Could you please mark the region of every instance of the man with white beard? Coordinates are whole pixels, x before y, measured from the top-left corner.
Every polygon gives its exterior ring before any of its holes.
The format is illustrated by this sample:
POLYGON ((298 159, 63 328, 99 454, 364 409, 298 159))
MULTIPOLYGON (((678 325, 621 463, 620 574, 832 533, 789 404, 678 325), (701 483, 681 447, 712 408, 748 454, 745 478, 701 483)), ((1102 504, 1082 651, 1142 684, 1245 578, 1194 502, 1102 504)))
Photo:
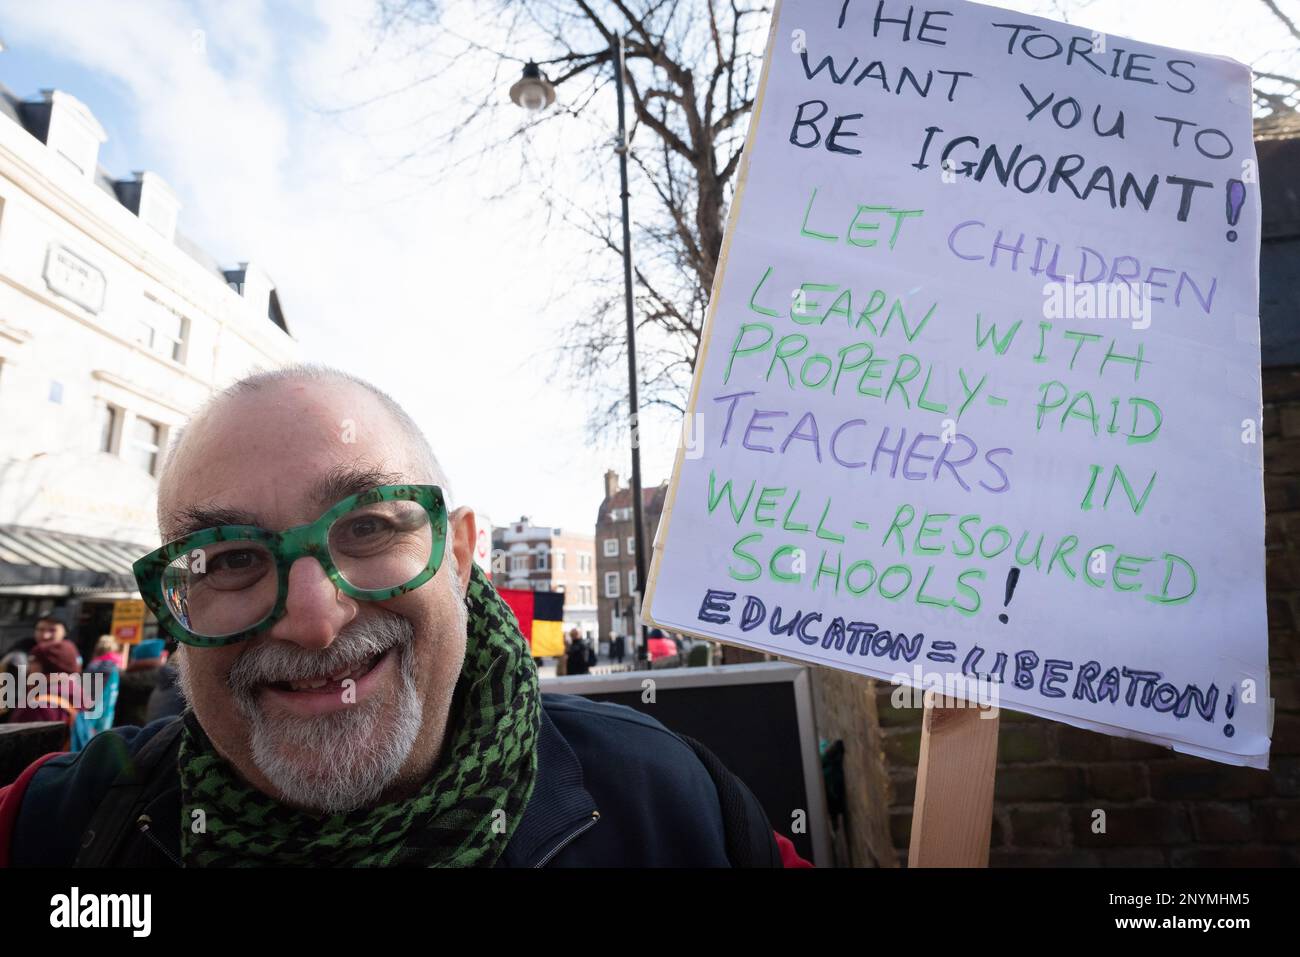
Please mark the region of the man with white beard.
POLYGON ((179 681, 188 706, 183 716, 97 736, 83 753, 46 758, 0 792, 0 864, 123 866, 680 866, 779 865, 792 855, 748 790, 706 751, 633 710, 564 695, 540 695, 535 667, 512 615, 471 559, 477 531, 472 509, 451 507, 446 479, 421 431, 390 396, 342 372, 309 366, 252 375, 215 396, 191 420, 169 454, 159 484, 159 526, 164 545, 134 564, 143 597, 163 629, 178 640, 179 681))

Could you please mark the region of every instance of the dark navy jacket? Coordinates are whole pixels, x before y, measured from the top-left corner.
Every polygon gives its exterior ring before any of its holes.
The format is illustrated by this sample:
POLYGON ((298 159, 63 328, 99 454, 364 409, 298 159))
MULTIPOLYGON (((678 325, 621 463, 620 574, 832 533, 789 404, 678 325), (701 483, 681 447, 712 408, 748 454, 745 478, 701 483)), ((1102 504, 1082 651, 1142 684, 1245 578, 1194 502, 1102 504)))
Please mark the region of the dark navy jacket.
MULTIPOLYGON (((656 720, 629 708, 568 695, 544 694, 538 749, 538 771, 532 798, 499 864, 506 867, 663 866, 781 866, 781 855, 766 817, 754 796, 703 747, 671 732, 656 720)), ((9 794, 9 815, 0 813, 0 846, 13 866, 178 866, 181 818, 179 779, 175 761, 181 719, 169 717, 140 728, 119 728, 95 737, 84 751, 50 758, 31 776, 21 794, 9 794)))

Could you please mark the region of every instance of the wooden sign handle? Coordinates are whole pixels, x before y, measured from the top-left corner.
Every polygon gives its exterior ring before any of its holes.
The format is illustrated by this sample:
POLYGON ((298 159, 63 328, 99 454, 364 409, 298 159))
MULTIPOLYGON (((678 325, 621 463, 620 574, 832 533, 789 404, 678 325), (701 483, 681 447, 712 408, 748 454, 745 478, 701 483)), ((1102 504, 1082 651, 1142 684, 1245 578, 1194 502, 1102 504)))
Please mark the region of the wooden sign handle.
POLYGON ((909 853, 909 867, 988 867, 999 718, 997 710, 940 697, 932 690, 926 692, 909 853))

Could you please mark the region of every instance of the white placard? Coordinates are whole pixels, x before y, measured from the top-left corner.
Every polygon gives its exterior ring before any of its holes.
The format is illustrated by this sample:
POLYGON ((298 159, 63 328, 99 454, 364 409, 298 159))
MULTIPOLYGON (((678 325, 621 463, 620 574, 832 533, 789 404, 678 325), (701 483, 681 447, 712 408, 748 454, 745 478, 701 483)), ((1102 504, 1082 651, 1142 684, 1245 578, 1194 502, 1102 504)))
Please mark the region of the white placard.
POLYGON ((1228 59, 1172 50, 973 3, 785 0, 778 6, 687 415, 691 443, 680 450, 649 584, 650 617, 657 625, 915 686, 936 688, 1108 733, 1144 739, 1223 762, 1267 767, 1271 713, 1267 669, 1258 312, 1259 209, 1248 68, 1228 59))

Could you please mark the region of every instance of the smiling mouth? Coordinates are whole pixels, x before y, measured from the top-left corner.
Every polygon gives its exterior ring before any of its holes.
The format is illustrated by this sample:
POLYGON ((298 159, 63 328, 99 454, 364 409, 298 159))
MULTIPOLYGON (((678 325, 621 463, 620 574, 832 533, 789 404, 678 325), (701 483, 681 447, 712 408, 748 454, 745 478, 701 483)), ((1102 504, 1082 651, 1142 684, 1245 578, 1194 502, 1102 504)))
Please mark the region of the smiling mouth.
POLYGON ((311 694, 336 694, 342 690, 344 681, 356 682, 372 671, 385 656, 391 652, 392 647, 369 658, 358 664, 328 676, 318 676, 313 678, 267 683, 264 687, 283 692, 311 694))

